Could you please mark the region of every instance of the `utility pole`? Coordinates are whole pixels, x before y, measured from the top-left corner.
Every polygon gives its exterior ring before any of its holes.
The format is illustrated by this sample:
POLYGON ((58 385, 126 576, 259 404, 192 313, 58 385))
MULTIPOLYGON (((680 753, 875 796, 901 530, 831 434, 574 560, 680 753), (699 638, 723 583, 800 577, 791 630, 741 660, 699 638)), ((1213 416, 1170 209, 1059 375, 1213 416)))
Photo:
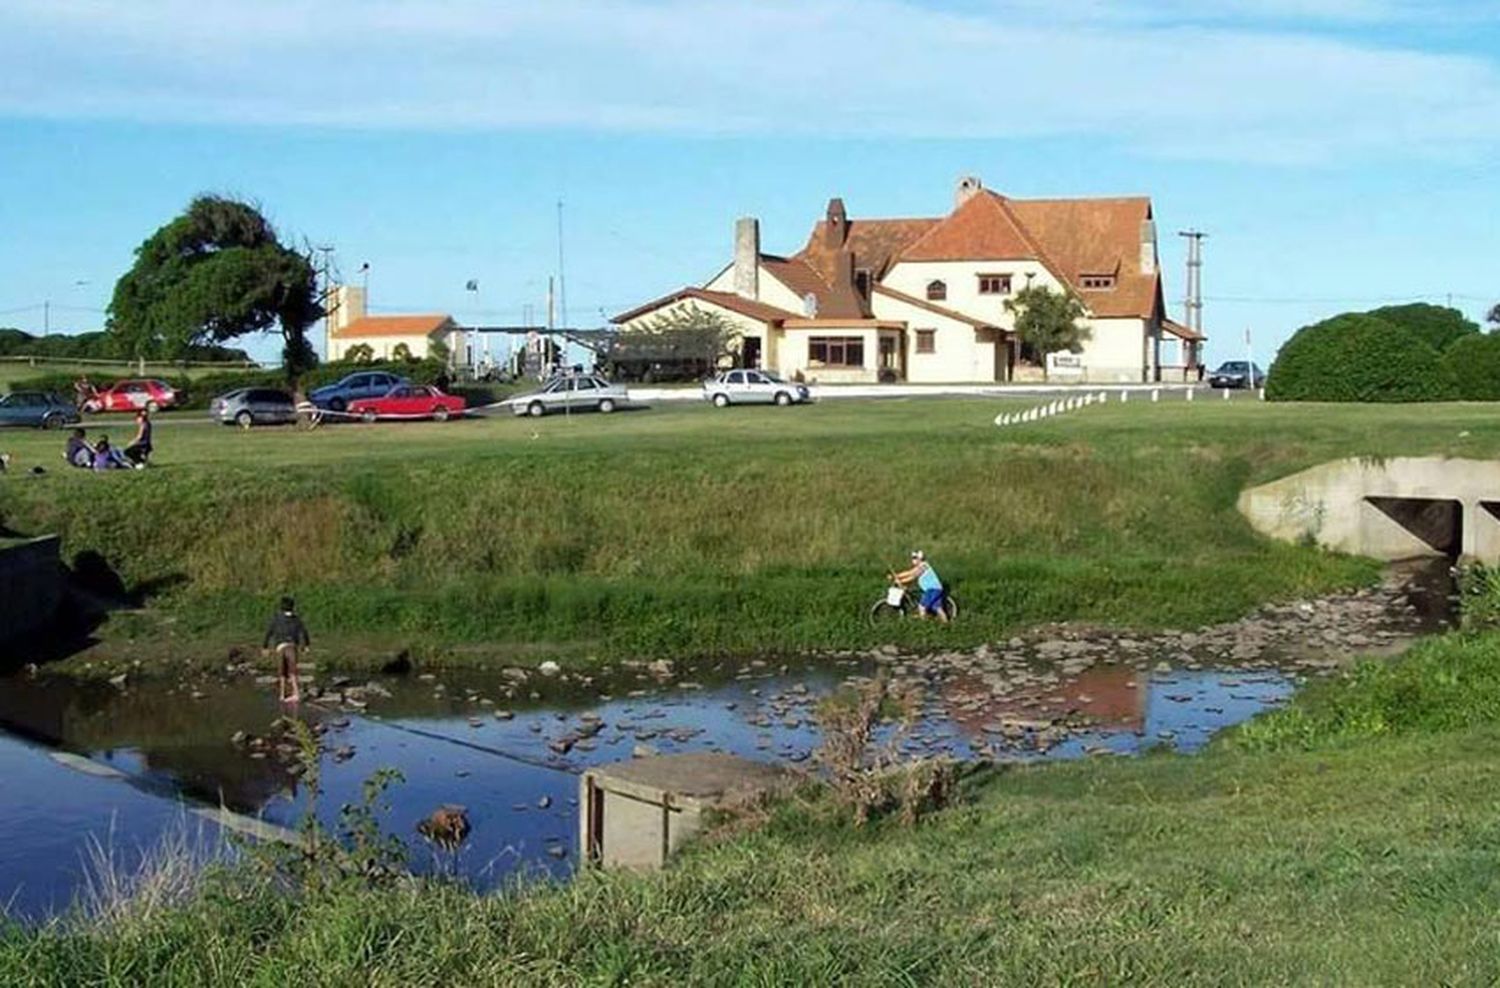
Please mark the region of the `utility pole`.
POLYGON ((333 287, 331 283, 331 256, 334 249, 331 245, 323 245, 313 248, 320 256, 316 272, 323 312, 323 330, 324 344, 323 359, 332 360, 331 339, 331 329, 332 313, 338 307, 332 298, 333 287))
POLYGON ((564 234, 563 219, 563 202, 560 198, 557 203, 558 272, 557 279, 557 288, 558 310, 561 324, 565 329, 568 324, 565 284, 564 234))
POLYGON ((1179 235, 1188 239, 1187 280, 1184 316, 1186 326, 1202 337, 1202 285, 1201 280, 1202 258, 1202 241, 1207 237, 1206 233, 1196 230, 1179 231, 1179 235))

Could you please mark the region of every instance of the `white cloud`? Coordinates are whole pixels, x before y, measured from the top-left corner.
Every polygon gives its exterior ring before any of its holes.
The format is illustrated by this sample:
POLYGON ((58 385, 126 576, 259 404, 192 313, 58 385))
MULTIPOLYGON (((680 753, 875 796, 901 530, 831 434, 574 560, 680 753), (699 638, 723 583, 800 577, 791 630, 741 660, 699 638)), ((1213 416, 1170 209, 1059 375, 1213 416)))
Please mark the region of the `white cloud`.
POLYGON ((909 0, 555 0, 499 4, 474 0, 258 0, 12 0, 0 13, 0 115, 444 130, 530 127, 724 134, 950 137, 1087 136, 1158 154, 1277 161, 1335 160, 1345 154, 1473 154, 1492 148, 1500 131, 1500 69, 1488 58, 1396 48, 1328 25, 1403 22, 1413 17, 1414 0, 1230 0, 1226 3, 976 2, 926 9, 909 0))

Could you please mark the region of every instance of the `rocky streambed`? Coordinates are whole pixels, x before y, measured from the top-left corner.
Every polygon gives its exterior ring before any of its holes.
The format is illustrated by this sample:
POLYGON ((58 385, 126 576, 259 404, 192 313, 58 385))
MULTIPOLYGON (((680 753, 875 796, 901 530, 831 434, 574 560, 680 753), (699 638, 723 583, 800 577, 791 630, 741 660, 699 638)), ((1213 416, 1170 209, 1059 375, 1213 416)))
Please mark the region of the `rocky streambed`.
POLYGON ((482 888, 525 868, 565 876, 574 864, 577 772, 594 765, 656 753, 717 750, 814 768, 821 738, 817 707, 829 694, 880 679, 917 700, 917 715, 903 730, 884 734, 907 757, 1042 759, 1130 753, 1155 744, 1192 751, 1222 729, 1286 701, 1301 681, 1337 671, 1352 655, 1398 651, 1417 636, 1440 627, 1448 610, 1443 568, 1394 569, 1378 587, 1270 607, 1235 623, 1146 634, 1078 625, 1054 625, 975 649, 912 654, 894 648, 785 659, 768 657, 680 669, 662 660, 589 671, 553 666, 486 673, 430 672, 355 678, 311 670, 298 716, 320 740, 323 796, 310 801, 295 741, 284 731, 273 680, 252 662, 232 662, 219 674, 172 682, 121 678, 101 684, 39 674, 14 676, 0 690, 0 721, 13 735, 0 741, 0 775, 14 778, 0 807, 0 837, 14 853, 0 873, 0 901, 13 895, 20 911, 46 912, 78 884, 78 849, 87 836, 107 827, 117 841, 144 847, 162 828, 160 809, 142 809, 141 795, 224 807, 288 827, 312 809, 332 824, 342 803, 358 801, 363 780, 380 768, 396 768, 406 780, 388 793, 387 828, 412 846, 415 866, 454 869, 482 888), (431 847, 417 830, 436 806, 464 805, 472 830, 456 853, 431 847), (114 775, 83 774, 63 753, 114 775), (60 798, 74 810, 71 816, 48 806, 60 798))

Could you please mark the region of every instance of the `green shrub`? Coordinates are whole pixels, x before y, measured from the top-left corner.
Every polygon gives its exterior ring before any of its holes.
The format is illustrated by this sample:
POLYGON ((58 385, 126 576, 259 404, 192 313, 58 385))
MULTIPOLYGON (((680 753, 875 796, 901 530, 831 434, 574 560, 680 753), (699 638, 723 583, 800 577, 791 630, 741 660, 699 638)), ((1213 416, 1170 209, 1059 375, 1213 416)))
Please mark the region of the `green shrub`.
POLYGON ((1500 400, 1500 335, 1487 335, 1475 333, 1456 340, 1442 355, 1442 363, 1455 380, 1457 397, 1464 400, 1483 401, 1500 400))
POLYGON ((1225 738, 1222 745, 1251 750, 1313 749, 1338 744, 1357 743, 1384 736, 1421 733, 1441 733, 1500 723, 1500 634, 1451 634, 1423 641, 1398 660, 1365 660, 1343 679, 1320 683, 1301 692, 1290 707, 1246 722, 1225 738))
POLYGON ((1435 349, 1410 330, 1368 314, 1346 314, 1300 329, 1279 351, 1267 378, 1267 399, 1287 401, 1398 402, 1446 400, 1457 394, 1455 380, 1435 349))
POLYGON ((1402 305, 1388 306, 1371 310, 1366 314, 1380 319, 1409 331, 1441 353, 1455 343, 1469 336, 1477 335, 1480 331, 1479 326, 1466 318, 1459 310, 1425 303, 1412 303, 1402 305))

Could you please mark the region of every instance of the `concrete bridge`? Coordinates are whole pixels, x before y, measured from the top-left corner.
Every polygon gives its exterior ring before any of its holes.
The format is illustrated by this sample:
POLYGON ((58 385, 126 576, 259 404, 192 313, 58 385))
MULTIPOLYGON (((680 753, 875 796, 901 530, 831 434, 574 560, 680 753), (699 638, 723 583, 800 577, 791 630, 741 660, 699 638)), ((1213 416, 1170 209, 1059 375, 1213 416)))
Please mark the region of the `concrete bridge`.
POLYGON ((1242 492, 1237 507, 1260 533, 1289 541, 1309 541, 1333 550, 1388 560, 1426 556, 1472 559, 1489 564, 1500 563, 1500 461, 1429 458, 1351 458, 1327 463, 1242 492))

